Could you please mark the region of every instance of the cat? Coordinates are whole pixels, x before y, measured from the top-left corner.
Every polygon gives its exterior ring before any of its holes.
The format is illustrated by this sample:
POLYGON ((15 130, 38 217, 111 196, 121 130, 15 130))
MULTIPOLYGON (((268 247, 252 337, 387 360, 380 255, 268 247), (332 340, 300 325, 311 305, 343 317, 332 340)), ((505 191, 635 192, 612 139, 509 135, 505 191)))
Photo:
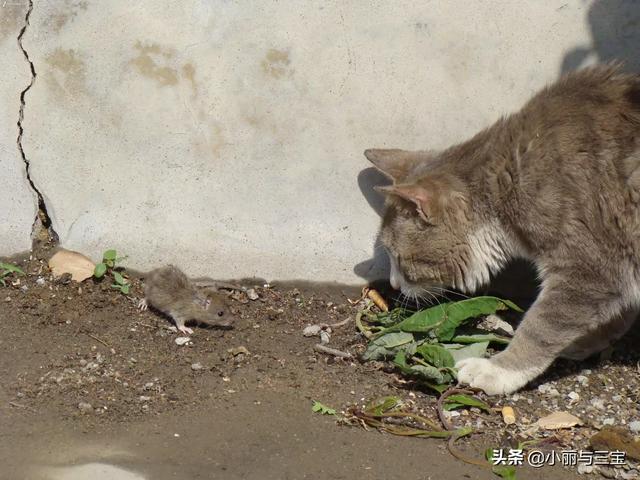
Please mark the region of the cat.
POLYGON ((379 237, 390 258, 390 284, 408 296, 420 297, 449 288, 472 293, 485 284, 513 258, 526 258, 536 266, 541 283, 540 294, 527 312, 508 347, 490 359, 472 358, 457 362, 459 382, 484 390, 488 394, 504 394, 516 391, 544 372, 558 356, 581 360, 605 348, 629 329, 640 310, 640 76, 622 72, 620 64, 605 64, 570 73, 535 95, 518 113, 504 117, 469 140, 440 152, 374 148, 364 152, 368 160, 394 183, 376 188, 385 195, 385 208, 379 237))

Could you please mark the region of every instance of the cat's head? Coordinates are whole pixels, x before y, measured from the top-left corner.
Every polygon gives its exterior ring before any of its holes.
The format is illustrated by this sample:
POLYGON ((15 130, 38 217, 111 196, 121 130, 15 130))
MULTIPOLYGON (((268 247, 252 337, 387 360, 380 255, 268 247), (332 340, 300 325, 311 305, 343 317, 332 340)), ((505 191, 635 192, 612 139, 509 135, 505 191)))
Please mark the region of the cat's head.
POLYGON ((472 207, 469 189, 463 180, 443 167, 437 156, 424 152, 410 152, 399 150, 382 150, 374 149, 365 151, 365 156, 384 174, 393 181, 392 185, 375 188, 386 196, 386 208, 383 216, 380 239, 389 254, 391 266, 390 281, 393 287, 410 296, 425 296, 428 292, 437 292, 439 287, 472 291, 488 280, 492 269, 486 262, 485 241, 481 238, 484 226, 472 207))

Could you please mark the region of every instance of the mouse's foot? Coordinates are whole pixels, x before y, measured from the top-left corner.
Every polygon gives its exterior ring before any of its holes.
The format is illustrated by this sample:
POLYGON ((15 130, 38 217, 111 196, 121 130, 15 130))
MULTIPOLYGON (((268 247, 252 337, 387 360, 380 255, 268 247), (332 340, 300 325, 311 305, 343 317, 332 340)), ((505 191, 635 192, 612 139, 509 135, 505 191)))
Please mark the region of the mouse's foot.
POLYGON ((193 335, 193 329, 187 327, 183 325, 184 326, 178 326, 177 328, 180 332, 191 335, 192 333, 193 335))
POLYGON ((137 307, 139 311, 146 311, 148 308, 148 304, 146 298, 142 298, 138 303, 137 307))

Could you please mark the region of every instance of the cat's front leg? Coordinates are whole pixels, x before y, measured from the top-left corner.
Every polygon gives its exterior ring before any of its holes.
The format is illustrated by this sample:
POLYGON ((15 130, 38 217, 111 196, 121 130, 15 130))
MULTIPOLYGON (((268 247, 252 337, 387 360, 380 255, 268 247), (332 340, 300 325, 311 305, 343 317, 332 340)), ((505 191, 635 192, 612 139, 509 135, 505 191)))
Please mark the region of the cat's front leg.
POLYGON ((616 298, 602 296, 595 298, 592 294, 592 290, 584 287, 579 291, 561 279, 551 279, 545 286, 536 301, 527 312, 513 339, 506 350, 489 359, 473 358, 459 361, 456 365, 459 382, 484 390, 487 394, 505 394, 518 390, 545 371, 560 354, 591 330, 597 329, 610 319, 603 316, 603 311, 615 315, 616 298))

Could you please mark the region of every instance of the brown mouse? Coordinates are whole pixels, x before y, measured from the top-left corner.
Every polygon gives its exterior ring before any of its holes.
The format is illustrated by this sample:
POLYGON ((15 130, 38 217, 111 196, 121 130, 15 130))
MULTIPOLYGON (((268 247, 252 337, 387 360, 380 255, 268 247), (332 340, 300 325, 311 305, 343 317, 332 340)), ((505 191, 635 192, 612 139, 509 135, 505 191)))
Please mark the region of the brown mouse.
POLYGON ((226 296, 212 289, 198 289, 181 270, 171 264, 149 272, 145 279, 145 298, 140 301, 139 306, 140 310, 146 310, 149 305, 159 311, 169 316, 173 319, 178 330, 183 333, 192 334, 193 330, 185 326, 186 322, 191 321, 210 326, 225 328, 232 328, 233 319, 228 307, 226 296))

